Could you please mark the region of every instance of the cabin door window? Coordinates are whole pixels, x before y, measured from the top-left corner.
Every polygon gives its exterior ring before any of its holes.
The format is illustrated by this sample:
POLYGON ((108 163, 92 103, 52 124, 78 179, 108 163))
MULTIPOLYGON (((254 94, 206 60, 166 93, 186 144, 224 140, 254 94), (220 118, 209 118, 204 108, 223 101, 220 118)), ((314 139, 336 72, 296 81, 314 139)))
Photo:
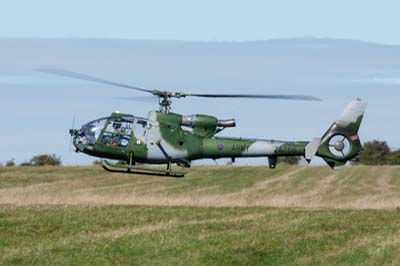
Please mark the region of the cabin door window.
POLYGON ((137 143, 135 144, 139 144, 146 143, 147 123, 147 120, 137 119, 136 120, 134 127, 134 135, 137 140, 137 143))

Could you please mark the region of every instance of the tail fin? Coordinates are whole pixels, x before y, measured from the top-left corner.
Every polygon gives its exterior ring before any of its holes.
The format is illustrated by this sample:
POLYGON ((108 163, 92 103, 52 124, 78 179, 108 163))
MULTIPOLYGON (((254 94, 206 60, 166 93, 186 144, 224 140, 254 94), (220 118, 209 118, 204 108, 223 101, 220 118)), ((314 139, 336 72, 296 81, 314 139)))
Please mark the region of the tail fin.
POLYGON ((334 169, 345 165, 346 162, 356 157, 362 149, 362 146, 359 138, 358 133, 367 105, 367 104, 358 99, 349 104, 338 119, 332 125, 322 138, 316 155, 324 159, 330 167, 334 169))

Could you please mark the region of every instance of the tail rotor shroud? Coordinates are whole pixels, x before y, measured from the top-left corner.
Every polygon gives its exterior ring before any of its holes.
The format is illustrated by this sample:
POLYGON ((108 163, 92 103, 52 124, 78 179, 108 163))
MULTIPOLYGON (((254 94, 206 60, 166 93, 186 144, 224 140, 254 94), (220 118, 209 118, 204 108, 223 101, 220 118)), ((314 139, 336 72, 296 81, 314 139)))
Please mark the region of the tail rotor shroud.
POLYGON ((342 157, 343 158, 347 156, 350 153, 351 149, 351 144, 347 137, 343 135, 339 134, 331 137, 328 144, 329 145, 329 149, 332 154, 338 157, 342 157))
POLYGON ((339 168, 345 165, 346 162, 356 157, 362 149, 362 147, 358 133, 360 127, 363 119, 367 104, 360 99, 356 99, 347 106, 339 118, 335 121, 322 138, 316 154, 321 157, 333 168, 339 168))

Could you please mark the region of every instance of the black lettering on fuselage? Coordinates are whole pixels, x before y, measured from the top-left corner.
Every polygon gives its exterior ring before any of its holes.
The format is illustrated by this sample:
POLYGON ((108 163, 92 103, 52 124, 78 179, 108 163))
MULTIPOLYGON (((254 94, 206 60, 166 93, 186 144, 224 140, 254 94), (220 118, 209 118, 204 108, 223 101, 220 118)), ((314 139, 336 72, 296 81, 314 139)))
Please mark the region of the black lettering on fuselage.
POLYGON ((234 144, 232 147, 232 151, 239 152, 245 152, 246 150, 246 153, 249 149, 250 145, 246 144, 234 144))

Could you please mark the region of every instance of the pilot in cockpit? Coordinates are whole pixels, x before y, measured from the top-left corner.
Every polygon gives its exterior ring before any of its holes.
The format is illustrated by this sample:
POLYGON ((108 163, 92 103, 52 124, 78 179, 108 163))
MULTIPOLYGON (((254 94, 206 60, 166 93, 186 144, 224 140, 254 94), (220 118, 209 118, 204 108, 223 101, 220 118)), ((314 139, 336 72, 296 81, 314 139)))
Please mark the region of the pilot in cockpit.
POLYGON ((113 122, 112 126, 115 132, 121 132, 122 130, 122 123, 120 122, 114 121, 116 122, 113 122))

